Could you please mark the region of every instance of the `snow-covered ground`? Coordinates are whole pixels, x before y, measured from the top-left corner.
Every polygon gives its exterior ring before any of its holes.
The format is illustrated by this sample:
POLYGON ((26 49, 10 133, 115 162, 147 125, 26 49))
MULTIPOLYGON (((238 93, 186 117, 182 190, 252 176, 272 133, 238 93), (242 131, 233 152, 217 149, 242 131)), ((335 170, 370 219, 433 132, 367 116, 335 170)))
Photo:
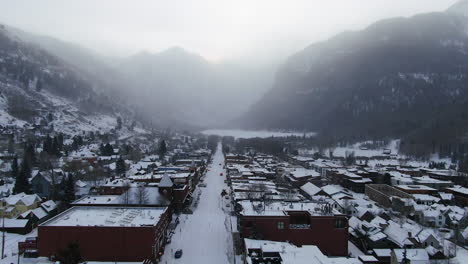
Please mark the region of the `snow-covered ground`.
POLYGON ((351 256, 352 257, 357 257, 365 255, 359 248, 350 241, 348 241, 348 252, 351 256))
POLYGON ((184 214, 179 216, 179 223, 171 239, 171 243, 166 246, 165 251, 160 263, 232 263, 233 255, 233 250, 232 237, 230 229, 230 223, 229 208, 226 207, 226 201, 221 196, 222 189, 228 189, 224 181, 226 176, 220 176, 220 173, 226 174, 223 168, 224 160, 221 149, 221 145, 219 145, 213 159, 212 163, 208 168, 204 181, 207 187, 200 187, 202 192, 197 206, 194 210, 193 214, 189 215, 184 214), (183 249, 183 256, 179 259, 175 259, 174 254, 179 249, 183 249))
MULTIPOLYGON (((36 237, 37 235, 37 229, 35 229, 30 233, 25 235, 10 233, 5 233, 5 249, 4 253, 5 258, 1 259, 0 262, 2 264, 17 263, 18 243, 19 242, 23 242, 28 237, 36 237)), ((0 245, 1 247, 1 242, 2 240, 0 238, 0 245)), ((20 259, 23 260, 23 258, 20 259)))
MULTIPOLYGON (((333 155, 336 157, 345 157, 347 153, 350 154, 348 153, 354 152, 355 156, 360 157, 369 157, 380 156, 384 155, 383 153, 384 149, 387 149, 391 151, 391 154, 398 154, 399 152, 399 140, 391 140, 388 145, 384 147, 376 149, 367 149, 360 147, 365 143, 369 143, 367 142, 361 142, 345 147, 337 147, 333 149, 333 155)), ((327 153, 331 150, 326 150, 326 154, 327 153)))
MULTIPOLYGON (((468 263, 468 250, 464 248, 457 246, 456 251, 456 257, 453 259, 452 259, 450 263, 457 264, 464 264, 468 263)), ((449 263, 448 261, 447 263, 449 263)))
POLYGON ((304 133, 298 132, 286 132, 276 131, 256 130, 258 131, 250 130, 225 129, 211 129, 200 132, 203 134, 208 135, 227 136, 231 136, 235 138, 254 138, 258 137, 261 138, 276 137, 299 136, 304 136, 304 134, 309 137, 316 134, 313 132, 304 133))

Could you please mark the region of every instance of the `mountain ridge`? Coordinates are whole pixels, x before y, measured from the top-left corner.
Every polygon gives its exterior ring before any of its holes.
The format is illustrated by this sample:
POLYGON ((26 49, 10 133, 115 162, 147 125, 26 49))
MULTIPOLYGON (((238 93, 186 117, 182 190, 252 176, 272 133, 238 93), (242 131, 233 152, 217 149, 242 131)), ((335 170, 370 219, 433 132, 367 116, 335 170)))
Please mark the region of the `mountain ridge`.
MULTIPOLYGON (((467 17, 449 12, 435 12, 404 18, 396 18, 379 21, 360 31, 339 34, 326 41, 312 44, 290 57, 279 69, 276 75, 275 83, 269 92, 239 121, 244 127, 264 129, 289 128, 317 131, 323 136, 346 140, 360 140, 370 138, 389 138, 410 137, 444 123, 449 112, 454 112, 460 116, 464 116, 464 107, 467 97, 468 79, 464 73, 468 67, 468 50, 467 17)), ((464 125, 459 125, 455 131, 440 129, 429 140, 441 141, 440 135, 461 139, 468 130, 464 125)))

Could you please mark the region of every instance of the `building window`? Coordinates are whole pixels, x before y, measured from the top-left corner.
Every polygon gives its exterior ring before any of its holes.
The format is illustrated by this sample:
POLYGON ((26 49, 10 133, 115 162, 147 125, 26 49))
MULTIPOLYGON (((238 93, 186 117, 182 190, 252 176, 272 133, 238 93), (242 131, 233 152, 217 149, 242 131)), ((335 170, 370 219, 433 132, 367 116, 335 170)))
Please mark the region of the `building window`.
POLYGON ((335 218, 335 228, 346 228, 346 223, 345 219, 341 218, 337 218, 336 220, 335 218))
POLYGON ((278 222, 277 224, 277 228, 280 229, 284 229, 284 222, 278 222))

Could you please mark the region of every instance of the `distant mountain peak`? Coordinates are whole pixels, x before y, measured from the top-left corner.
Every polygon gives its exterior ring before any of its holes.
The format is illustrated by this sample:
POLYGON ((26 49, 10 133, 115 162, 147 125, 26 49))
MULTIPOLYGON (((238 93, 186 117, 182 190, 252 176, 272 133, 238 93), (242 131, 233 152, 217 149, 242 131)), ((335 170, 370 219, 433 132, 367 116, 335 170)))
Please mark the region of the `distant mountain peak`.
POLYGON ((452 13, 460 14, 466 16, 468 16, 468 0, 459 0, 459 1, 447 9, 447 12, 452 13))
POLYGON ((174 46, 172 47, 171 47, 162 52, 163 53, 177 53, 186 54, 190 54, 190 52, 189 52, 185 49, 179 46, 174 46))

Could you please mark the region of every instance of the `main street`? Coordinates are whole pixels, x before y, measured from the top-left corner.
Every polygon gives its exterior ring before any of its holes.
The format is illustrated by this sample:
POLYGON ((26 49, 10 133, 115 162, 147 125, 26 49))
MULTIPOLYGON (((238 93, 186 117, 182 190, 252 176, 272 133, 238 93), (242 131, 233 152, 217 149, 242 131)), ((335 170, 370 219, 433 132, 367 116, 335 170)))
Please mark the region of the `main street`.
POLYGON ((201 192, 197 206, 193 210, 193 214, 189 215, 183 214, 178 217, 180 221, 171 239, 171 243, 167 245, 164 254, 160 263, 232 263, 233 253, 232 238, 230 228, 230 218, 229 213, 230 209, 225 206, 229 202, 221 197, 221 193, 223 189, 227 189, 225 182, 224 158, 221 148, 221 144, 219 144, 217 149, 213 156, 212 163, 208 166, 208 170, 204 179, 205 187, 198 186, 201 192), (174 253, 179 249, 183 249, 183 256, 179 259, 174 259, 174 253), (219 175, 223 172, 223 176, 219 175))

